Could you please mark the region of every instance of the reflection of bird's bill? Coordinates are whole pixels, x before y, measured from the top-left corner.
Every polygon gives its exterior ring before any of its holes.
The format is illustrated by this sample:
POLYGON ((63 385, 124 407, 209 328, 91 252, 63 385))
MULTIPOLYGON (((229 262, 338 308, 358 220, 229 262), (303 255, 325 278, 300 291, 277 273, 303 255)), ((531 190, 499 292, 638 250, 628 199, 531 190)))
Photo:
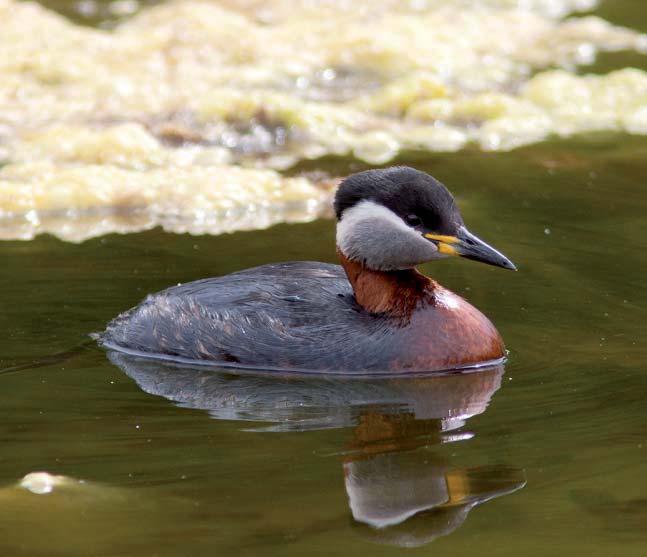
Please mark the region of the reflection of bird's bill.
POLYGON ((450 498, 446 505, 481 504, 491 499, 514 492, 525 486, 526 482, 524 469, 498 465, 449 470, 446 476, 450 498))
POLYGON ((426 233, 424 237, 434 242, 437 247, 439 252, 443 254, 463 257, 488 264, 512 270, 516 270, 515 265, 505 256, 470 232, 462 225, 455 236, 426 233))

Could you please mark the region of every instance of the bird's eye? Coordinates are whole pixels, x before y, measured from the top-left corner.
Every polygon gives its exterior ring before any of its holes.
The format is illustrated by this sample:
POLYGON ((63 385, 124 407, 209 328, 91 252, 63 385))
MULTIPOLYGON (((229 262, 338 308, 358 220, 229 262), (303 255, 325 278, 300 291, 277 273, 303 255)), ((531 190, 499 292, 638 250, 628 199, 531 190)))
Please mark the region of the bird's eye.
POLYGON ((406 222, 411 226, 417 226, 421 224, 421 220, 418 216, 414 214, 410 214, 405 217, 406 222))

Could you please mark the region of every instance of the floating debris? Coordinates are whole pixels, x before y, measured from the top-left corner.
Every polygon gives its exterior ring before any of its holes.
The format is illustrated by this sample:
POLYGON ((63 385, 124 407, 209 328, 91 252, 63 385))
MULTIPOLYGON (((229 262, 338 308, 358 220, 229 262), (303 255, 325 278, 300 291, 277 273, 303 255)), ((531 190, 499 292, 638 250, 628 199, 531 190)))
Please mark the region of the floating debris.
POLYGON ((40 495, 44 495, 52 493, 55 487, 68 486, 84 482, 81 480, 76 480, 63 476, 50 474, 46 472, 32 472, 23 477, 19 483, 19 487, 23 488, 34 494, 40 495))
POLYGON ((157 532, 161 523, 172 525, 190 517, 195 508, 194 501, 185 497, 161 494, 159 490, 118 486, 40 471, 29 473, 20 480, 0 486, 0 519, 3 525, 2 549, 4 555, 16 555, 26 552, 30 555, 54 555, 58 549, 58 555, 81 556, 96 554, 114 554, 115 548, 127 547, 124 543, 124 538, 133 551, 117 552, 121 554, 144 554, 145 550, 138 542, 146 532, 157 532))

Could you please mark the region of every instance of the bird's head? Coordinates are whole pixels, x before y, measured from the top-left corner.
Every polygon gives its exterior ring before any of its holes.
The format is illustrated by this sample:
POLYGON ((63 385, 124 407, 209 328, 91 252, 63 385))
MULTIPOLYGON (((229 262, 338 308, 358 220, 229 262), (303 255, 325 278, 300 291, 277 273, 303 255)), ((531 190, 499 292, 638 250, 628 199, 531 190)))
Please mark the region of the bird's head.
POLYGON ((338 221, 337 230, 337 246, 344 256, 371 269, 388 271, 411 268, 419 264, 452 255, 459 256, 512 270, 516 269, 512 262, 499 252, 468 231, 452 195, 442 183, 426 173, 407 167, 392 167, 386 169, 370 170, 351 175, 343 180, 336 193, 334 207, 338 221))

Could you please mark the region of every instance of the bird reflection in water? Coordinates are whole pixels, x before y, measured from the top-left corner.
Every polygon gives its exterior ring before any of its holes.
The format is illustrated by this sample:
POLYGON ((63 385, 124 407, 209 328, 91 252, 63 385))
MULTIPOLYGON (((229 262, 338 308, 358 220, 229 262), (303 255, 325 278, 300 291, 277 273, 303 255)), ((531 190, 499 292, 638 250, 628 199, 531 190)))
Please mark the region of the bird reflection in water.
MULTIPOLYGON (((506 466, 457 467, 445 458, 426 449, 430 445, 472 438, 470 433, 453 433, 446 429, 448 422, 441 419, 417 420, 411 413, 395 415, 365 414, 355 432, 351 453, 344 463, 345 483, 353 516, 362 534, 377 542, 409 547, 424 545, 459 528, 474 507, 491 499, 514 492, 526 484, 523 470, 506 466)), ((448 425, 460 427, 461 420, 453 420, 448 425)))
POLYGON ((462 429, 467 419, 484 411, 500 385, 504 369, 499 365, 473 372, 430 376, 342 378, 320 376, 238 373, 197 366, 184 366, 110 351, 108 357, 148 393, 164 397, 186 407, 206 410, 216 419, 256 422, 253 431, 297 431, 352 427, 351 439, 340 450, 349 505, 358 533, 376 542, 400 546, 419 546, 451 533, 461 526, 473 508, 491 499, 514 492, 526 484, 523 470, 506 466, 462 467, 429 449, 434 445, 468 439, 473 435, 462 429), (268 424, 259 427, 257 421, 268 424))

